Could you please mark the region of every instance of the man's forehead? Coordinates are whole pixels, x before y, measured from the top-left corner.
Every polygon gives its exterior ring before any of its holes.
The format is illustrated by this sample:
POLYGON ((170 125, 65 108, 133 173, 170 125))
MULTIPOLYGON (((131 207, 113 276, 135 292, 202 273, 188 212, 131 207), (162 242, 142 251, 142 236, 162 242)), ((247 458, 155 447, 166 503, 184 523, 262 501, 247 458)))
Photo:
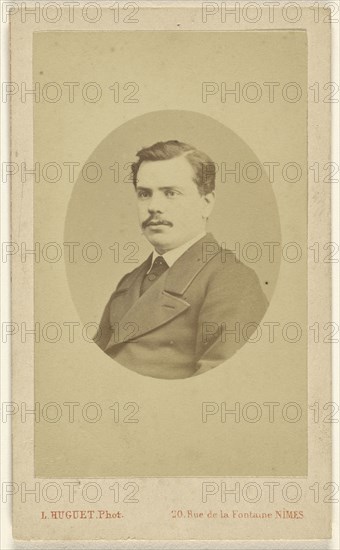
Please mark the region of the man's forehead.
POLYGON ((138 172, 138 180, 141 181, 145 179, 151 180, 155 178, 158 180, 159 178, 170 179, 177 175, 184 178, 192 179, 194 175, 192 167, 188 161, 184 156, 183 156, 170 159, 150 161, 143 161, 138 172))

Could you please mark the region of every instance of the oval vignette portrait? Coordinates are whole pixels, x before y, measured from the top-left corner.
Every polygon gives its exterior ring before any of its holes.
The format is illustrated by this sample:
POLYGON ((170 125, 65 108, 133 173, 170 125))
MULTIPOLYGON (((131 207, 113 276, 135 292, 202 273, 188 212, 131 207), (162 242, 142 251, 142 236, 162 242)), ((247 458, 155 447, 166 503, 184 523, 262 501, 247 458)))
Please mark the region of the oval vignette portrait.
POLYGON ((281 235, 278 209, 272 186, 265 168, 252 149, 232 130, 211 117, 194 111, 153 111, 130 120, 117 128, 104 138, 85 163, 73 188, 66 216, 64 238, 66 243, 76 243, 82 260, 66 262, 67 279, 74 304, 82 322, 96 329, 93 333, 94 345, 117 363, 141 375, 167 380, 185 379, 203 374, 223 364, 249 342, 255 341, 259 325, 274 293, 280 267, 280 251, 281 235))

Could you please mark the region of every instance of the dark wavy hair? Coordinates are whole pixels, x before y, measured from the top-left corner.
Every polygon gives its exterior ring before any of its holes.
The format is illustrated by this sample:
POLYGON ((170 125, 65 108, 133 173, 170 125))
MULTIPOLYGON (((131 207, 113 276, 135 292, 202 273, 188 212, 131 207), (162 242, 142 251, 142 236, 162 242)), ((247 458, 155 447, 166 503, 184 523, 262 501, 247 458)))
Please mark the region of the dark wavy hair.
POLYGON ((208 155, 188 144, 174 140, 163 142, 158 142, 137 152, 138 161, 134 162, 131 167, 134 187, 137 183, 137 176, 141 163, 148 161, 154 161, 167 160, 182 156, 186 158, 192 167, 194 173, 193 180, 197 186, 200 194, 205 195, 211 192, 215 189, 215 184, 216 170, 215 165, 208 155))

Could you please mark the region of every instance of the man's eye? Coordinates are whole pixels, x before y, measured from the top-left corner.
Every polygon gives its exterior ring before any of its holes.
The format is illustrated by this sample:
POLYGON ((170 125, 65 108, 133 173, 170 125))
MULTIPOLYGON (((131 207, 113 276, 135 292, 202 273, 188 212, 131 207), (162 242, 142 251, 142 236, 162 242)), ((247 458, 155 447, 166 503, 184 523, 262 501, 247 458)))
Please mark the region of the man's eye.
POLYGON ((139 190, 137 193, 138 198, 139 198, 143 199, 148 197, 149 195, 149 193, 147 191, 143 190, 139 190))
POLYGON ((176 196, 177 193, 173 190, 165 190, 165 195, 168 197, 172 197, 176 196))

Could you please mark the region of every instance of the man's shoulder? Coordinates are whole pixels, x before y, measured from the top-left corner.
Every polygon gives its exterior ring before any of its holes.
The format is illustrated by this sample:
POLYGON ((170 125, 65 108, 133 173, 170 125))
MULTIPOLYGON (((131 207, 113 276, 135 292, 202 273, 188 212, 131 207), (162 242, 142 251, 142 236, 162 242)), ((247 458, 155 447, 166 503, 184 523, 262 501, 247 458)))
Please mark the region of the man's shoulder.
POLYGON ((259 286, 259 281, 258 276, 252 267, 242 262, 238 256, 233 250, 229 249, 224 246, 217 243, 217 246, 214 254, 203 259, 206 263, 205 269, 202 270, 202 274, 204 273, 209 280, 209 284, 214 284, 215 282, 217 286, 222 286, 239 288, 259 286))
POLYGON ((233 250, 229 249, 222 245, 218 244, 218 250, 216 254, 214 254, 212 259, 211 264, 215 269, 218 267, 222 270, 233 269, 233 268, 242 270, 249 268, 242 262, 238 256, 233 250))
POLYGON ((203 242, 202 253, 202 261, 210 270, 224 273, 227 271, 234 271, 240 273, 245 273, 253 272, 253 269, 243 263, 235 252, 224 245, 224 243, 220 244, 214 239, 203 242))
POLYGON ((243 263, 235 252, 223 246, 218 245, 216 252, 207 262, 205 269, 201 270, 201 283, 205 288, 206 296, 220 294, 221 300, 226 297, 229 306, 249 302, 247 307, 254 304, 261 309, 268 307, 268 302, 263 290, 258 276, 253 267, 243 263))
POLYGON ((183 280, 188 279, 201 285, 207 285, 211 288, 225 288, 229 290, 233 288, 240 291, 246 287, 252 288, 259 285, 258 277, 253 268, 243 263, 234 251, 226 247, 224 243, 220 244, 212 234, 209 233, 184 253, 181 259, 175 263, 172 269, 176 271, 176 282, 178 277, 182 277, 183 280))

